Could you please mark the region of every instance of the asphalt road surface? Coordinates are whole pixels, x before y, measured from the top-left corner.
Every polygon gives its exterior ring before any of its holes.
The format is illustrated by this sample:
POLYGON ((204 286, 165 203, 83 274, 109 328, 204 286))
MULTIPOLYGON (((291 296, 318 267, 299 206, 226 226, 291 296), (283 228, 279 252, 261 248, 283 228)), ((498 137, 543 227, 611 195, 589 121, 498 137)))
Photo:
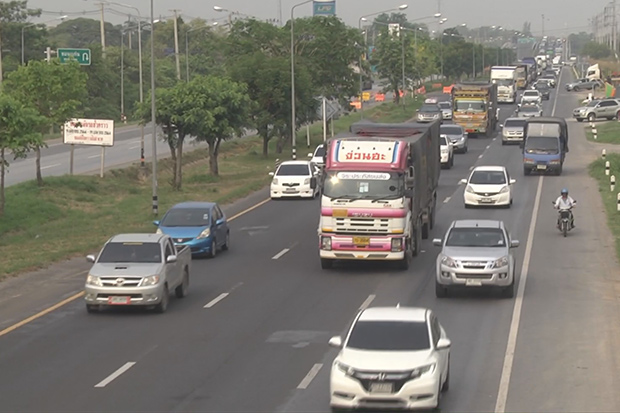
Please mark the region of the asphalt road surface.
MULTIPOLYGON (((441 237, 452 220, 466 218, 501 219, 521 245, 516 251, 519 286, 516 299, 503 299, 491 293, 470 291, 445 299, 434 298, 434 266, 438 249, 427 239, 411 270, 404 273, 382 263, 357 263, 322 271, 317 254, 318 201, 270 201, 232 220, 232 249, 212 259, 194 260, 189 297, 171 301, 168 312, 159 316, 140 311, 110 311, 88 315, 80 298, 10 331, 10 325, 81 289, 85 277, 70 275, 89 268, 83 261, 49 274, 49 278, 24 277, 41 288, 19 289, 20 279, 0 285, 0 314, 6 315, 0 322, 0 411, 126 412, 130 411, 205 412, 328 412, 328 376, 336 351, 327 346, 328 337, 344 331, 360 307, 385 305, 420 306, 433 308, 453 342, 450 390, 441 402, 443 411, 546 411, 619 411, 619 345, 618 270, 597 187, 584 168, 595 152, 585 140, 582 125, 570 121, 571 143, 562 177, 523 177, 519 146, 501 146, 501 138, 471 138, 469 153, 456 155, 454 168, 441 171, 438 220, 431 237, 441 237), (476 165, 505 165, 517 180, 512 209, 464 210, 462 199, 463 188, 457 184, 476 165), (556 213, 549 204, 565 186, 580 203, 575 213, 577 228, 564 239, 555 228, 556 213)), ((573 75, 565 68, 558 88, 544 105, 545 114, 569 117, 577 99, 560 88, 573 75)), ((263 191, 226 210, 229 217, 267 196, 263 191)), ((502 105, 501 120, 513 113, 515 105, 502 105)))

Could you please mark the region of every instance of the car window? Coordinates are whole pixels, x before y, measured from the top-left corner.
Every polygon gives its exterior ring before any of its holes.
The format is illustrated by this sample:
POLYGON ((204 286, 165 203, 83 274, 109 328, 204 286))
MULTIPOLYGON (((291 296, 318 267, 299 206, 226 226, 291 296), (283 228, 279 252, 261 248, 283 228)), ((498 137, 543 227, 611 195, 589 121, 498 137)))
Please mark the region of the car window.
POLYGON ((448 142, 445 136, 440 136, 440 145, 443 146, 447 146, 448 144, 448 142))
POLYGON ((438 106, 436 105, 424 105, 420 108, 420 112, 436 112, 440 110, 438 106))
POLYGON ((436 346, 438 342, 441 337, 441 328, 437 319, 434 315, 432 315, 430 321, 431 319, 431 327, 433 338, 432 336, 433 344, 436 346))
POLYGON ((310 171, 307 164, 286 164, 280 166, 276 174, 278 176, 306 176, 310 175, 310 171))
POLYGON ((169 210, 160 222, 160 226, 167 227, 186 227, 207 226, 209 222, 210 213, 209 209, 203 208, 174 208, 169 210))
POLYGON ((468 183, 476 185, 500 185, 506 183, 505 175, 503 171, 482 171, 478 170, 473 172, 468 183))
POLYGON ((319 145, 316 149, 316 150, 313 156, 316 157, 324 157, 326 152, 325 146, 323 145, 319 145))
POLYGON ((167 242, 166 244, 165 255, 166 259, 169 256, 174 255, 174 252, 172 248, 171 247, 170 242, 167 242))
POLYGON ((426 322, 394 321, 385 321, 358 321, 354 326, 345 347, 363 350, 388 351, 412 351, 430 349, 430 341, 428 329, 426 322))
POLYGON ((501 229, 497 228, 483 228, 479 227, 463 228, 455 228, 450 229, 445 246, 456 247, 504 247, 506 243, 504 235, 501 229))
POLYGON ((525 112, 537 112, 540 110, 537 106, 533 105, 525 105, 520 108, 520 111, 525 112))
POLYGON ((133 263, 161 263, 161 248, 159 243, 149 242, 150 243, 130 242, 123 243, 119 242, 107 243, 98 260, 99 263, 124 263, 128 262, 133 263))
POLYGON ((219 208, 215 207, 214 209, 213 207, 213 221, 215 222, 221 218, 222 218, 222 214, 219 208))
POLYGON ((220 205, 216 205, 215 207, 215 211, 216 209, 219 215, 218 219, 226 217, 225 216, 225 215, 219 206, 220 205))
POLYGON ((506 127, 523 127, 525 126, 526 120, 520 120, 512 119, 510 120, 506 120, 505 124, 503 125, 506 127))
POLYGON ((461 126, 455 125, 441 125, 440 128, 440 133, 451 135, 459 135, 463 133, 463 130, 461 126))

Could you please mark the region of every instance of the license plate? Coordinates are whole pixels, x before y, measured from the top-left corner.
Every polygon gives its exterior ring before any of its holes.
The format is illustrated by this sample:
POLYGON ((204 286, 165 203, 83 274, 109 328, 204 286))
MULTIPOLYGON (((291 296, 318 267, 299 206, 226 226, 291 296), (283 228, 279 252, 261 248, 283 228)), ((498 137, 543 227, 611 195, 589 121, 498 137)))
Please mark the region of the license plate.
POLYGON ((286 187, 285 192, 296 192, 296 189, 292 188, 287 188, 286 187))
POLYGON ((108 304, 113 305, 125 305, 130 304, 131 300, 131 298, 127 296, 111 296, 109 297, 108 298, 108 304))
POLYGON ((342 218, 343 217, 347 217, 348 213, 347 209, 334 209, 333 212, 333 217, 338 217, 342 218))
POLYGON ((391 383, 371 383, 370 386, 370 391, 373 393, 393 393, 393 384, 391 383))
POLYGON ((466 286, 482 286, 482 284, 481 280, 475 279, 466 279, 466 286))
POLYGON ((370 242, 370 238, 368 237, 353 237, 353 241, 354 245, 359 246, 368 246, 370 242))
POLYGON ((543 170, 547 168, 547 165, 537 165, 537 169, 539 169, 543 170))
POLYGON ((480 201, 482 203, 491 203, 494 201, 490 198, 481 198, 480 201))

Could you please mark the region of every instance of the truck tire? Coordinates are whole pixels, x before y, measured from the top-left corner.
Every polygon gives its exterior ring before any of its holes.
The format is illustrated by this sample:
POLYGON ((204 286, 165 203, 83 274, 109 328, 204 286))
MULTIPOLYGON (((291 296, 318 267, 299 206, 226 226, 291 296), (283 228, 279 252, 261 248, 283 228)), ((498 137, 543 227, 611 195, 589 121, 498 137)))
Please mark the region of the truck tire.
POLYGON ((531 172, 531 170, 529 168, 525 167, 524 166, 523 171, 525 176, 529 176, 531 172))
POLYGON ((186 268, 183 273, 183 278, 181 284, 177 286, 175 290, 175 294, 177 298, 183 298, 187 296, 189 284, 189 274, 187 268, 186 268))
POLYGON ((163 289, 162 298, 160 302, 160 303, 155 306, 155 312, 160 313, 165 313, 168 307, 169 299, 169 290, 167 284, 165 284, 163 289))
POLYGON ((408 242, 407 245, 406 249, 404 252, 404 256, 402 260, 399 260, 397 265, 398 269, 405 271, 409 269, 412 255, 411 246, 411 242, 408 242))
POLYGON ((562 165, 556 170, 555 175, 560 176, 562 173, 563 167, 562 165))
POLYGON ((333 260, 321 258, 321 268, 324 269, 331 269, 333 266, 333 260))
POLYGON ((436 198, 434 198, 429 220, 430 229, 432 230, 433 229, 435 225, 436 215, 436 198))
POLYGON ((448 289, 447 287, 442 285, 436 281, 435 282, 435 294, 437 298, 444 298, 448 296, 448 289))

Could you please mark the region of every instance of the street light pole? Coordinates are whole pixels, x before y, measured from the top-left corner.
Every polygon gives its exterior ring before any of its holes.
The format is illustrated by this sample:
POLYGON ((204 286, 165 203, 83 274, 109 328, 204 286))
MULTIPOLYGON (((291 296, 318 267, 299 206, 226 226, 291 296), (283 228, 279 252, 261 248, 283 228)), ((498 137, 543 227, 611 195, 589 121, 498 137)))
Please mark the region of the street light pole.
POLYGON ((401 55, 401 59, 402 81, 402 85, 403 95, 402 99, 403 107, 405 104, 405 93, 406 89, 405 84, 405 39, 404 32, 400 33, 399 31, 399 35, 401 36, 401 48, 402 46, 401 55))
POLYGON ((151 110, 152 132, 152 207, 154 216, 158 214, 157 176, 157 153, 156 142, 157 144, 156 135, 156 111, 155 88, 155 64, 154 31, 154 0, 150 0, 151 37, 150 45, 151 59, 151 110))
POLYGON ((121 54, 120 58, 121 72, 121 121, 122 123, 124 120, 124 112, 125 114, 124 107, 124 35, 125 31, 121 29, 121 54))
POLYGON ((291 28, 290 49, 291 57, 290 55, 291 65, 291 122, 292 144, 292 159, 296 161, 296 115, 295 84, 295 69, 294 58, 295 54, 294 41, 294 10, 298 7, 304 5, 313 1, 314 0, 307 0, 293 6, 291 9, 291 28))

